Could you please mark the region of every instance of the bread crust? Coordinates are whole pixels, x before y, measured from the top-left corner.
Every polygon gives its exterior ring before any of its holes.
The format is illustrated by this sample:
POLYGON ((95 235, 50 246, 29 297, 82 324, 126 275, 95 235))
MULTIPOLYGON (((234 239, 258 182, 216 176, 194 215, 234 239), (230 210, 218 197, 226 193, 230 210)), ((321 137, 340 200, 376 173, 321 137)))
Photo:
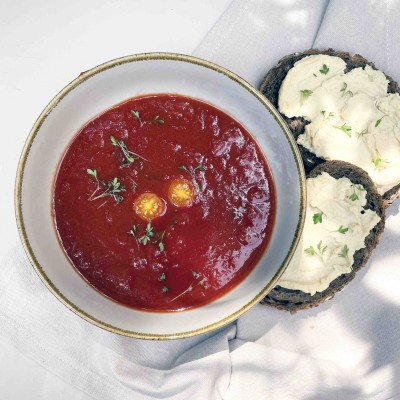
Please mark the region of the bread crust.
POLYGON ((312 178, 316 177, 324 171, 336 179, 347 177, 353 184, 361 184, 366 190, 367 203, 364 209, 370 209, 376 212, 381 219, 379 223, 373 228, 365 240, 365 247, 357 251, 354 255, 354 261, 351 273, 343 274, 333 280, 327 289, 312 295, 299 290, 294 290, 276 286, 260 303, 288 311, 293 312, 314 307, 329 299, 333 298, 336 293, 340 291, 354 278, 356 274, 367 262, 371 254, 377 245, 383 231, 385 224, 385 209, 383 199, 378 193, 375 185, 367 173, 360 168, 343 161, 328 161, 319 165, 310 172, 307 177, 312 178))
MULTIPOLYGON (((339 57, 345 61, 347 66, 344 72, 348 72, 355 68, 364 67, 368 65, 377 70, 374 64, 358 54, 351 54, 347 52, 337 51, 330 48, 326 50, 312 49, 299 53, 294 53, 286 56, 279 60, 278 64, 269 71, 264 78, 259 90, 271 101, 278 110, 279 89, 288 72, 294 65, 298 61, 305 57, 312 55, 322 54, 339 57)), ((302 157, 306 173, 310 172, 312 169, 326 161, 325 159, 318 157, 300 144, 298 144, 299 149, 302 157)), ((289 118, 281 114, 288 125, 294 137, 297 141, 298 136, 304 133, 305 126, 309 123, 301 117, 289 118)), ((394 200, 400 198, 400 183, 383 194, 384 207, 388 207, 394 200)), ((400 88, 397 82, 389 76, 385 74, 389 82, 388 89, 388 93, 400 93, 400 88)))

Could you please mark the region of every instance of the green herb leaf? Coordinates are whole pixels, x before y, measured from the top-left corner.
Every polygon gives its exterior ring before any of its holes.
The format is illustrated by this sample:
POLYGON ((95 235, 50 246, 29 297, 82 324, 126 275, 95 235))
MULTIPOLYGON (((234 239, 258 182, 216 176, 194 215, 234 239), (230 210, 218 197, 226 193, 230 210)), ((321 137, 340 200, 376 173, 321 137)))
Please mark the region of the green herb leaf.
POLYGON ((302 98, 307 98, 313 94, 313 91, 311 90, 302 90, 300 91, 302 96, 304 97, 302 98))
POLYGON ((311 246, 304 250, 305 253, 313 256, 317 254, 317 253, 313 247, 314 246, 311 246))
POLYGON ((162 273, 160 277, 157 279, 160 281, 162 281, 166 279, 166 274, 164 273, 162 273))
POLYGON ((322 74, 326 75, 329 71, 329 67, 325 64, 323 64, 323 67, 318 71, 322 74))
POLYGON ((137 110, 131 110, 131 114, 137 119, 140 125, 140 127, 143 127, 145 123, 142 121, 139 113, 137 110))
POLYGON ((179 166, 178 169, 180 169, 190 174, 190 173, 187 167, 185 166, 179 166))
POLYGON ((350 200, 354 201, 359 200, 359 199, 358 195, 354 192, 349 196, 350 200))
POLYGON ((345 228, 341 225, 338 230, 339 233, 344 234, 349 230, 349 228, 345 228))
POLYGON ((164 246, 163 242, 159 242, 159 248, 161 252, 164 251, 164 246))
POLYGON ((333 126, 336 128, 344 132, 347 136, 351 138, 352 136, 350 132, 352 130, 351 126, 347 125, 346 124, 345 122, 343 125, 339 127, 340 126, 333 126))
POLYGON ((378 127, 382 120, 386 115, 383 116, 379 119, 376 121, 375 126, 376 127, 378 127))
POLYGON ((87 168, 87 173, 95 179, 97 180, 97 172, 96 170, 88 169, 87 168))
POLYGON ((167 293, 169 290, 167 286, 163 286, 162 291, 163 293, 167 293))
POLYGON ((344 258, 348 257, 349 248, 348 247, 346 243, 342 248, 340 254, 339 252, 339 257, 344 258))
POLYGON ((110 140, 112 145, 120 148, 123 156, 122 167, 125 167, 130 165, 136 161, 134 160, 141 159, 147 161, 146 159, 145 159, 141 156, 129 150, 126 145, 122 140, 118 141, 114 136, 110 136, 110 140))
POLYGON ((154 235, 153 226, 152 228, 151 222, 148 222, 146 229, 143 235, 139 238, 139 243, 140 241, 143 245, 147 245, 147 243, 149 243, 151 239, 154 235))
POLYGON ((202 164, 197 165, 194 169, 194 171, 198 170, 199 169, 203 169, 204 168, 202 164))
POLYGON ((161 119, 158 115, 154 118, 153 123, 158 124, 164 124, 164 120, 162 119, 161 119))
POLYGON ((340 91, 343 92, 345 92, 347 88, 347 84, 348 83, 344 82, 342 87, 340 91))
POLYGON ((313 75, 314 77, 318 77, 317 76, 314 72, 313 75))
POLYGON ((320 253, 322 257, 322 255, 323 255, 327 248, 327 245, 323 247, 322 246, 322 240, 318 243, 317 248, 320 253))
POLYGON ((327 249, 327 245, 323 246, 322 243, 322 239, 317 245, 317 249, 316 249, 312 246, 311 246, 304 250, 305 253, 312 256, 316 256, 322 261, 320 262, 324 262, 323 257, 324 254, 327 249))
POLYGON ((324 213, 320 212, 322 213, 317 213, 313 215, 313 220, 314 224, 321 223, 322 223, 322 214, 324 213))
POLYGON ((193 271, 192 273, 195 279, 198 279, 200 276, 201 275, 197 272, 193 271))
POLYGON ((92 194, 89 198, 89 201, 93 201, 97 199, 102 198, 109 196, 113 198, 116 203, 120 203, 124 198, 119 193, 126 191, 125 187, 119 182, 117 176, 113 180, 106 183, 97 179, 97 173, 93 175, 95 171, 91 170, 90 176, 94 176, 98 184, 97 188, 92 194), (106 189, 102 193, 94 197, 94 196, 101 188, 101 186, 106 189))

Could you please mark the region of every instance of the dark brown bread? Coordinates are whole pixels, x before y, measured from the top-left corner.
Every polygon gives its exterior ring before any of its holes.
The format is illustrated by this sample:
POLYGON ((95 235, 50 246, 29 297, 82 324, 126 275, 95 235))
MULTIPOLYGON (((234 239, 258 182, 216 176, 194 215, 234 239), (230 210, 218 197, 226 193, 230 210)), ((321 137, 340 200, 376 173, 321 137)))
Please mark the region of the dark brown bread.
MULTIPOLYGON (((364 67, 369 64, 373 69, 377 69, 373 63, 367 60, 358 54, 352 55, 346 52, 342 52, 331 49, 325 50, 312 49, 300 53, 296 53, 283 57, 274 68, 269 71, 265 77, 261 85, 260 90, 273 104, 278 109, 278 105, 279 91, 282 83, 288 72, 294 65, 298 61, 306 56, 318 54, 323 54, 340 57, 346 62, 347 66, 345 72, 348 72, 355 68, 364 67)), ((301 145, 298 145, 302 157, 306 172, 307 173, 316 166, 326 161, 318 157, 301 145)), ((296 140, 304 131, 305 125, 309 123, 302 118, 288 118, 282 114, 282 115, 292 132, 296 140)), ((385 207, 391 204, 395 199, 400 198, 400 184, 383 194, 383 198, 385 207)), ((392 78, 386 75, 389 82, 388 93, 400 93, 400 87, 392 78)))
POLYGON ((373 228, 365 240, 365 247, 357 251, 354 256, 354 263, 352 267, 352 272, 340 276, 331 282, 330 286, 322 292, 317 292, 314 296, 299 290, 286 289, 278 285, 261 301, 262 304, 273 306, 280 309, 293 312, 314 307, 331 298, 353 279, 358 271, 366 264, 372 252, 378 243, 384 228, 385 222, 385 218, 383 201, 369 175, 363 170, 351 164, 341 161, 327 161, 313 169, 307 176, 313 178, 325 172, 337 179, 344 177, 348 178, 353 184, 360 184, 367 190, 367 203, 364 209, 370 209, 376 212, 381 219, 379 223, 373 228))

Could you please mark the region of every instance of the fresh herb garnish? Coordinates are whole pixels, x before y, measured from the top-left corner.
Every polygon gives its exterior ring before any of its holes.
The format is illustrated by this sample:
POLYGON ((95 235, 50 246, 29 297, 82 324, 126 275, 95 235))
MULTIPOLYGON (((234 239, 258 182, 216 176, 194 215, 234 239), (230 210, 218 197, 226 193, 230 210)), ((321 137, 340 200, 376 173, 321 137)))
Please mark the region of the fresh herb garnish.
POLYGON ((345 122, 343 125, 339 127, 340 126, 333 126, 336 128, 344 132, 347 136, 351 138, 352 136, 350 132, 352 130, 351 126, 347 125, 346 124, 345 122))
POLYGON ((338 256, 345 259, 347 263, 348 266, 350 266, 350 260, 348 255, 349 251, 347 244, 346 244, 342 247, 341 251, 338 256))
POLYGON ((165 229, 159 236, 159 240, 158 245, 161 252, 163 252, 165 248, 164 241, 163 243, 163 238, 165 234, 165 229))
POLYGON ((162 281, 166 279, 166 274, 164 273, 162 273, 160 277, 159 276, 158 281, 162 281))
POLYGON ((138 247, 139 249, 139 243, 137 235, 138 227, 139 229, 139 224, 135 225, 134 224, 132 228, 128 233, 133 236, 135 240, 138 247))
POLYGON ((139 238, 139 242, 143 244, 143 245, 147 245, 148 241, 149 243, 151 239, 154 235, 153 226, 152 228, 151 222, 148 222, 146 229, 143 235, 139 238))
POLYGON ((162 119, 161 119, 158 115, 154 118, 153 123, 158 124, 164 124, 164 120, 162 119))
POLYGON ((98 190, 100 189, 100 183, 97 176, 97 172, 96 170, 88 169, 87 170, 88 175, 94 178, 97 183, 97 188, 95 192, 94 191, 92 195, 98 190))
POLYGON ((316 256, 323 262, 324 262, 323 257, 324 254, 327 249, 327 245, 323 246, 322 243, 322 239, 317 245, 317 249, 316 249, 312 246, 311 246, 304 250, 305 253, 312 256, 316 256))
POLYGON ((180 169, 190 174, 190 173, 187 167, 185 166, 179 166, 178 169, 180 169))
POLYGON ((344 234, 349 230, 349 228, 345 228, 341 225, 338 230, 339 233, 344 234))
POLYGON ((318 77, 317 76, 314 72, 313 75, 314 77, 318 77))
POLYGON ((131 181, 132 182, 131 189, 133 193, 135 193, 137 188, 137 184, 132 178, 128 177, 131 181))
MULTIPOLYGON (((329 112, 328 116, 326 117, 330 119, 331 118, 335 116, 335 113, 333 112, 329 112)), ((321 111, 321 113, 325 119, 326 113, 326 111, 321 111)))
POLYGON ((198 170, 204 169, 204 168, 203 164, 200 164, 195 167, 190 169, 184 165, 178 167, 178 169, 182 170, 189 174, 192 178, 194 180, 194 184, 196 192, 201 192, 201 189, 198 183, 196 182, 195 173, 198 170))
POLYGON ((167 293, 169 290, 167 286, 163 286, 162 291, 163 293, 167 293))
POLYGON ((381 164, 388 164, 390 163, 388 159, 382 159, 381 155, 378 153, 377 157, 373 161, 376 168, 377 169, 382 169, 385 167, 381 164))
MULTIPOLYGON (((89 201, 92 201, 109 196, 113 198, 116 203, 120 203, 123 199, 123 195, 118 194, 126 191, 125 187, 119 182, 117 176, 111 181, 106 182, 99 180, 97 175, 97 171, 92 169, 87 169, 88 175, 95 179, 97 183, 97 187, 93 193, 89 197, 89 201), (105 189, 102 193, 96 196, 95 196, 97 192, 102 189, 105 189)), ((104 202, 99 208, 105 204, 104 202)))
POLYGON ((124 167, 128 166, 135 162, 135 160, 139 159, 139 158, 144 160, 147 161, 146 159, 135 153, 129 150, 128 150, 126 145, 122 140, 118 141, 114 136, 110 136, 110 140, 112 145, 121 149, 123 155, 124 161, 123 159, 122 166, 124 167))
POLYGON ((145 122, 142 121, 139 113, 137 110, 131 110, 131 114, 137 119, 140 125, 140 127, 143 127, 145 123, 145 122))
POLYGON ((143 121, 140 116, 139 111, 135 110, 131 110, 131 114, 137 119, 140 125, 140 127, 142 127, 146 124, 151 124, 151 123, 159 125, 164 124, 164 121, 159 115, 155 116, 153 120, 151 121, 143 121))
POLYGON ((322 214, 324 213, 320 212, 322 213, 315 213, 313 216, 313 220, 314 224, 321 223, 322 223, 322 214))
POLYGON ((199 281, 200 277, 200 274, 196 272, 193 272, 194 279, 188 287, 188 288, 178 295, 171 300, 171 302, 174 301, 188 292, 193 290, 196 287, 200 285, 207 289, 207 288, 205 285, 206 280, 204 277, 203 279, 199 281))
POLYGON ((329 67, 325 64, 323 64, 323 67, 318 71, 322 74, 326 75, 329 71, 329 67))
POLYGON ((345 82, 344 82, 342 87, 340 91, 345 93, 342 94, 345 95, 350 95, 351 97, 353 96, 353 92, 349 90, 347 91, 346 92, 347 87, 347 83, 345 82))
POLYGON ((385 116, 386 116, 388 115, 385 115, 383 116, 379 119, 376 121, 375 126, 376 127, 378 127, 380 124, 382 120, 385 116))
POLYGON ((360 191, 365 191, 366 189, 361 185, 351 184, 352 191, 353 191, 351 195, 349 197, 350 200, 354 201, 359 200, 359 198, 356 192, 356 189, 360 191))
POLYGON ((302 90, 300 91, 302 96, 304 99, 307 98, 313 94, 313 91, 311 90, 309 90, 305 89, 307 90, 302 90))

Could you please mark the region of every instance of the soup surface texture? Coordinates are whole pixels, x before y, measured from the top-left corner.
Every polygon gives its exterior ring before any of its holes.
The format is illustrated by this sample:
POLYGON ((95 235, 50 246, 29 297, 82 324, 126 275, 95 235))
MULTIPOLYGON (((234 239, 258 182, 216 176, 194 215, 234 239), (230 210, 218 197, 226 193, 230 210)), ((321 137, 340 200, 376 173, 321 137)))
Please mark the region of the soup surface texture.
POLYGON ((204 305, 220 297, 241 282, 253 269, 265 250, 272 232, 275 215, 275 199, 274 186, 268 165, 257 145, 245 128, 228 114, 200 100, 172 94, 157 94, 130 99, 102 113, 80 129, 63 156, 55 180, 53 198, 55 224, 62 247, 76 270, 96 289, 113 300, 133 308, 154 311, 176 311, 204 305))

